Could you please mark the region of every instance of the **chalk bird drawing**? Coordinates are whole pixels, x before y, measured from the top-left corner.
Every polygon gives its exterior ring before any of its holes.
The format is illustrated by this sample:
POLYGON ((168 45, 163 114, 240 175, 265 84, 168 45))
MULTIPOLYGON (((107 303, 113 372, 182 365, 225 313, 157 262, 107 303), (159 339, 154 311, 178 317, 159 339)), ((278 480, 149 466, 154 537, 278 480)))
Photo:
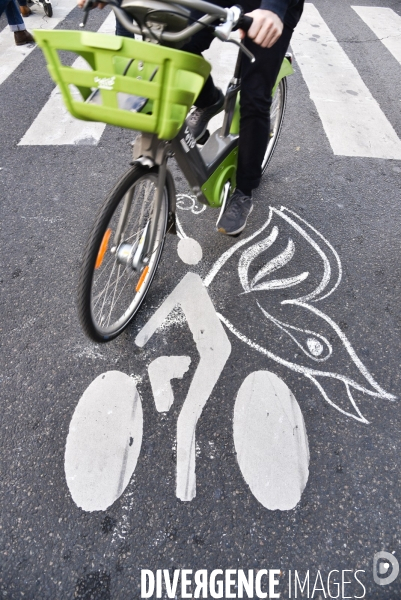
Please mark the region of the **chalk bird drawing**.
POLYGON ((326 314, 315 305, 328 297, 338 288, 342 278, 342 268, 339 256, 327 239, 316 229, 296 213, 284 207, 279 209, 270 207, 268 219, 261 228, 248 237, 236 243, 218 259, 204 279, 204 285, 210 288, 213 296, 213 284, 220 288, 219 297, 223 296, 221 289, 224 272, 231 274, 230 291, 232 296, 232 260, 238 260, 237 270, 240 284, 236 298, 238 309, 244 308, 253 317, 248 320, 244 317, 241 328, 251 330, 248 335, 240 331, 224 314, 224 303, 217 315, 230 331, 249 346, 276 362, 304 376, 314 384, 327 403, 343 414, 363 423, 368 423, 358 404, 360 399, 368 397, 395 400, 395 396, 387 392, 379 385, 359 358, 343 330, 326 314), (256 309, 260 317, 256 328, 252 310, 256 309))

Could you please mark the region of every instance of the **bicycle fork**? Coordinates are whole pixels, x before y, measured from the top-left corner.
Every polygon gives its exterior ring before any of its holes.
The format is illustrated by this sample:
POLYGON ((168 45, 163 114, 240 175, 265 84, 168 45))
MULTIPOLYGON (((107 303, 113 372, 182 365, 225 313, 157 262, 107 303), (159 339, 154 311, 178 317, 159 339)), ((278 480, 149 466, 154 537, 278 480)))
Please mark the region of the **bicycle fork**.
MULTIPOLYGON (((113 240, 114 251, 117 252, 117 261, 123 264, 128 265, 135 271, 139 271, 146 267, 150 259, 149 248, 153 248, 159 224, 157 216, 161 213, 166 184, 168 189, 170 221, 171 217, 175 211, 175 191, 172 176, 168 177, 167 164, 167 146, 164 142, 164 150, 160 164, 158 165, 157 182, 152 205, 152 211, 145 227, 139 240, 134 244, 122 242, 133 199, 133 191, 131 188, 126 194, 123 206, 113 240)), ((156 162, 149 156, 142 156, 133 161, 132 165, 136 163, 146 168, 152 168, 156 166, 156 162)), ((167 230, 173 230, 174 221, 173 220, 167 230)), ((144 211, 144 203, 142 208, 144 211)))

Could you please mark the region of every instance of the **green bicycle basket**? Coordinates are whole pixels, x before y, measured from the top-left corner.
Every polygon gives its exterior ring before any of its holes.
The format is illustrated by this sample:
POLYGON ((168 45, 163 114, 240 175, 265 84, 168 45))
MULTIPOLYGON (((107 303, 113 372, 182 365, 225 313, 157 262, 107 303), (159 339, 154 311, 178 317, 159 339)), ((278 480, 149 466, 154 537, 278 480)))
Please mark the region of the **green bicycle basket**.
POLYGON ((201 57, 190 53, 128 38, 91 32, 48 30, 34 30, 34 37, 46 57, 50 75, 60 88, 67 108, 74 117, 85 120, 98 121, 135 130, 157 134, 160 139, 173 139, 178 132, 210 72, 210 64, 201 57), (62 51, 72 52, 81 57, 81 64, 66 66, 62 62, 66 56, 62 51))

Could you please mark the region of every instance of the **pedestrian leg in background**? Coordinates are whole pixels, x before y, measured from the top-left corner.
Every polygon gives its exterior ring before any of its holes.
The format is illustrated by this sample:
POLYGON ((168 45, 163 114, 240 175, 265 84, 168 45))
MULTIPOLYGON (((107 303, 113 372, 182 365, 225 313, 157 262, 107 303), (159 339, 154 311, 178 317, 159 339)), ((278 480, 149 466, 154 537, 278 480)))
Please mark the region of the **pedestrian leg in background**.
POLYGON ((20 13, 19 7, 16 0, 0 0, 0 15, 5 12, 8 23, 12 32, 14 32, 14 37, 16 45, 22 45, 30 43, 34 43, 34 39, 30 33, 26 29, 24 21, 20 13))
POLYGON ((26 18, 27 17, 32 14, 32 12, 30 8, 29 8, 27 4, 27 0, 18 0, 18 2, 20 10, 21 15, 26 18))

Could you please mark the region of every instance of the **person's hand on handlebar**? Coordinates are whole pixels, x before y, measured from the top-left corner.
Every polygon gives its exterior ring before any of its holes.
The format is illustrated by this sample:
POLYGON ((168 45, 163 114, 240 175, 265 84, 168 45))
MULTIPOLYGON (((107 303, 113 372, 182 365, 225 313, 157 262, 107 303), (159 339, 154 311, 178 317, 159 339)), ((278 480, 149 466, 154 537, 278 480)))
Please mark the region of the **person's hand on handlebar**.
POLYGON ((283 28, 283 23, 276 13, 263 9, 257 9, 245 15, 253 18, 253 22, 247 34, 243 30, 239 30, 241 39, 243 39, 247 36, 260 46, 264 48, 268 48, 272 47, 282 34, 283 28))
MULTIPOLYGON (((103 9, 105 6, 105 4, 101 2, 95 2, 92 6, 92 8, 96 8, 103 9)), ((87 0, 77 0, 77 5, 82 9, 86 1, 87 0)))

